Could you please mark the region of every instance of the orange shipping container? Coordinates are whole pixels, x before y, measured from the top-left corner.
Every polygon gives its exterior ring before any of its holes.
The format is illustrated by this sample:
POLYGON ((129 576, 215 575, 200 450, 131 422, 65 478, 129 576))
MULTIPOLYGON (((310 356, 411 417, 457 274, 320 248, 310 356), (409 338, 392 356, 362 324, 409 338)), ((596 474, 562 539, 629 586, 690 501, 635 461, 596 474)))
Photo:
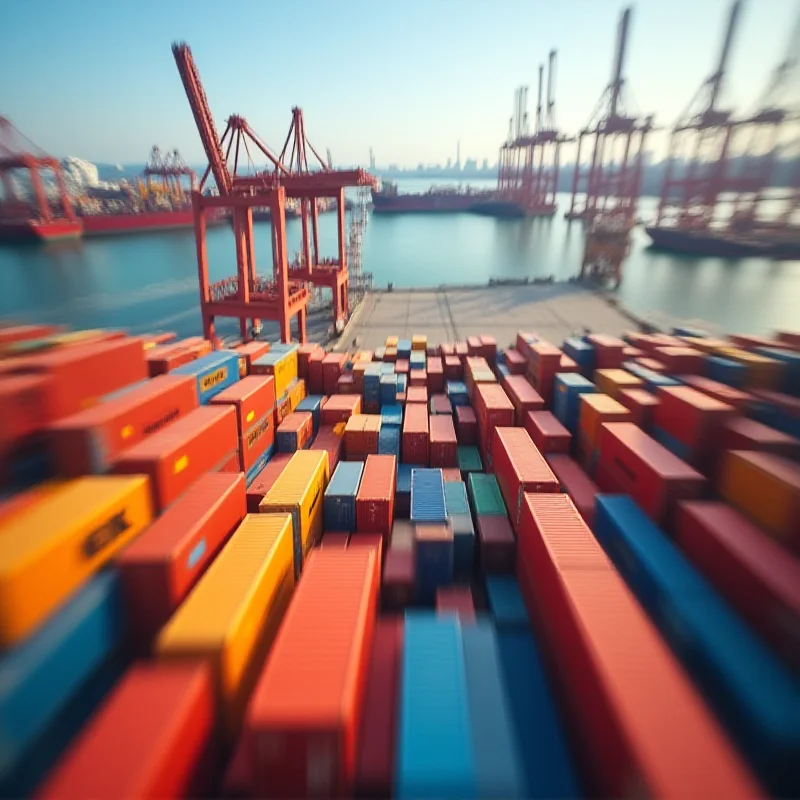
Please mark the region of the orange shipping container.
POLYGON ((423 404, 427 411, 428 397, 428 390, 426 385, 421 385, 419 386, 409 386, 406 393, 406 404, 423 404))
POLYGON ((528 411, 535 411, 544 410, 545 406, 544 400, 533 387, 524 375, 508 375, 503 381, 502 385, 515 408, 515 422, 516 426, 522 426, 528 411))
POLYGON ((172 425, 124 452, 112 465, 112 471, 118 474, 145 474, 149 476, 154 505, 158 514, 174 501, 204 472, 228 468, 233 456, 237 458, 238 434, 234 409, 230 407, 216 407, 208 405, 196 409, 172 425))
POLYGON ((132 667, 117 685, 99 711, 89 722, 37 793, 37 797, 64 800, 81 800, 109 798, 199 797, 211 791, 212 735, 214 708, 209 669, 198 663, 164 665, 142 663, 132 667))
POLYGON ((513 405, 500 384, 477 384, 473 404, 476 414, 478 425, 478 436, 479 446, 489 465, 491 467, 493 431, 497 427, 513 427, 515 419, 515 410, 513 405))
POLYGON ((430 437, 430 467, 458 467, 457 447, 458 443, 452 417, 451 415, 431 415, 429 419, 430 437))
POLYGON ((234 348, 239 354, 245 358, 246 368, 246 375, 250 374, 252 363, 256 360, 270 351, 270 343, 262 341, 252 341, 238 346, 234 348))
POLYGON ((186 339, 153 348, 147 351, 145 356, 148 368, 148 373, 152 377, 170 372, 182 365, 198 359, 212 352, 212 343, 200 337, 191 337, 186 339))
POLYGON ((334 425, 340 422, 347 422, 351 416, 360 414, 362 409, 362 400, 360 395, 334 395, 327 398, 322 405, 321 414, 321 423, 324 425, 334 425))
POLYGON ((599 445, 599 438, 602 424, 612 422, 631 422, 631 412, 621 403, 607 395, 599 393, 589 394, 585 393, 580 396, 580 423, 580 443, 586 453, 593 453, 599 445))
POLYGON ((427 466, 429 457, 429 417, 427 407, 420 404, 413 404, 406 407, 404 417, 401 439, 402 462, 419 466, 427 466))
POLYGON ((310 556, 249 705, 245 732, 252 754, 255 796, 277 798, 320 796, 351 796, 357 755, 357 735, 376 614, 380 571, 375 549, 358 547, 345 550, 317 549, 310 556))
POLYGON ((371 455, 367 457, 356 499, 356 515, 357 521, 356 530, 360 533, 379 533, 388 538, 391 532, 394 514, 394 497, 396 485, 396 458, 391 455, 371 455))
POLYGON ((621 389, 641 388, 645 385, 642 380, 623 369, 596 369, 594 376, 595 383, 598 392, 604 393, 616 399, 621 389))
POLYGON ((47 397, 51 390, 48 385, 53 379, 47 376, 29 375, 12 376, 0 378, 0 466, 6 455, 32 435, 44 428, 51 420, 47 403, 47 397))
POLYGON ((271 415, 275 402, 274 378, 272 376, 254 375, 242 379, 213 397, 209 400, 209 404, 220 405, 232 405, 236 411, 239 434, 242 438, 267 415, 271 415))
POLYGON ((179 420, 198 407, 196 380, 191 376, 161 375, 117 397, 60 420, 50 427, 48 434, 56 470, 62 476, 71 477, 107 471, 113 462, 121 453, 179 420))

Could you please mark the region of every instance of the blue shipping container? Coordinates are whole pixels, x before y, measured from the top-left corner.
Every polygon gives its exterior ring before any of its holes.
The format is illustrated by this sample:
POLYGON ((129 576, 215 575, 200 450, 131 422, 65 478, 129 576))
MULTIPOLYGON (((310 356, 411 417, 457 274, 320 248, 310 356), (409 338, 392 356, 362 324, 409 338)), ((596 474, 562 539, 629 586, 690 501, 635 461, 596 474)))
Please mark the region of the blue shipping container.
POLYGON ((350 462, 340 461, 337 466, 325 492, 323 511, 325 532, 356 532, 356 496, 359 488, 364 466, 362 462, 350 462))
POLYGON ((426 369, 426 355, 425 351, 412 351, 409 358, 409 364, 411 369, 426 369))
POLYGON ((757 347, 754 352, 760 355, 782 362, 784 367, 781 384, 781 390, 785 393, 795 396, 800 396, 800 353, 793 351, 778 348, 764 347, 757 347))
POLYGON ((764 782, 779 796, 795 796, 800 789, 796 765, 800 756, 800 684, 711 587, 705 579, 674 545, 627 496, 600 495, 597 499, 594 531, 597 537, 632 590, 703 691, 764 782))
POLYGON ((447 517, 445 501, 443 473, 441 469, 433 469, 424 468, 413 470, 411 478, 411 521, 416 522, 427 522, 436 523, 445 522, 447 517))
POLYGON ((274 444, 269 447, 249 470, 246 474, 246 485, 248 488, 261 471, 271 459, 275 449, 275 445, 274 444))
POLYGON ((530 628, 530 622, 526 607, 516 579, 514 576, 495 575, 486 576, 486 590, 488 603, 493 617, 498 628, 530 628))
POLYGON ((196 376, 198 399, 200 404, 207 404, 211 398, 238 381, 240 377, 239 368, 239 354, 233 351, 221 350, 210 354, 176 368, 171 374, 196 376))
POLYGON ((460 381, 448 381, 446 384, 446 392, 449 399, 453 406, 466 406, 470 404, 467 387, 465 383, 460 381))
POLYGON ((524 774, 510 707, 513 700, 506 696, 502 675, 495 630, 491 623, 480 619, 474 624, 462 626, 461 633, 463 646, 469 713, 469 722, 474 748, 478 797, 517 798, 526 797, 524 774))
POLYGON ((407 340, 403 339, 398 341, 397 348, 397 355, 398 359, 404 359, 408 360, 410 358, 411 350, 411 340, 407 340))
POLYGON ((744 386, 747 370, 746 366, 735 361, 716 356, 708 356, 705 360, 705 373, 708 378, 733 387, 738 388, 744 386))
POLYGON ((438 588, 452 585, 454 580, 455 560, 455 543, 452 527, 446 523, 426 523, 441 529, 442 536, 435 539, 424 538, 417 535, 415 539, 417 591, 418 599, 425 604, 433 603, 438 588))
POLYGON ((380 402, 381 406, 394 406, 397 402, 396 398, 397 392, 397 374, 393 374, 381 375, 380 380, 380 402))
POLYGON ((679 386, 681 382, 678 380, 647 368, 633 361, 625 361, 622 366, 625 370, 639 378, 644 382, 644 388, 653 393, 657 393, 658 387, 679 386))
POLYGON ((312 414, 313 426, 313 431, 315 436, 319 429, 321 417, 321 411, 323 396, 317 395, 308 395, 297 406, 296 411, 301 412, 309 412, 312 414))
POLYGON ((557 373, 555 377, 553 397, 553 413, 562 424, 573 434, 577 433, 580 408, 580 394, 585 393, 595 393, 597 390, 594 384, 582 375, 575 373, 557 373))
POLYGON ((392 426, 401 427, 403 422, 403 407, 398 404, 384 406, 381 410, 381 430, 386 426, 392 426))
POLYGON ((576 770, 570 754, 551 688, 548 683, 544 665, 532 635, 522 630, 499 630, 497 637, 497 644, 504 684, 507 694, 526 782, 524 796, 544 800, 552 798, 572 798, 581 796, 576 770))
POLYGON ((460 625, 455 617, 437 617, 431 612, 407 612, 405 617, 396 759, 395 796, 403 800, 455 799, 475 797, 477 793, 475 757, 469 725, 469 709, 465 667, 460 625))
POLYGON ((402 374, 398 374, 397 382, 398 393, 404 393, 407 391, 408 381, 408 376, 404 373, 402 374))
POLYGON ((447 517, 459 514, 469 514, 470 512, 466 487, 465 483, 458 481, 444 483, 445 501, 446 513, 447 517))
POLYGON ((378 440, 378 454, 383 455, 394 455, 399 461, 400 455, 401 431, 398 426, 390 426, 386 427, 381 427, 378 440))
POLYGON ((564 354, 571 358, 579 366, 582 373, 587 373, 591 374, 595 368, 596 358, 595 348, 588 342, 576 337, 564 339, 562 347, 564 354))
POLYGON ((448 515, 448 521, 452 528, 453 534, 453 578, 457 581, 468 581, 473 575, 475 555, 475 533, 473 521, 470 513, 448 515))
POLYGON ((84 683, 109 660, 121 644, 124 631, 124 614, 120 586, 116 573, 110 571, 99 574, 89 582, 31 636, 20 644, 4 653, 0 660, 0 784, 6 784, 38 745, 38 741, 84 683))
POLYGON ((395 367, 394 363, 390 362, 380 362, 380 373, 383 377, 383 375, 391 374, 395 374, 395 367))
POLYGON ((691 448, 664 430, 658 427, 654 426, 652 430, 652 437, 661 444, 681 459, 687 461, 691 458, 692 454, 691 448))
POLYGON ((510 371, 505 364, 499 363, 496 366, 496 370, 501 381, 510 375, 510 371))

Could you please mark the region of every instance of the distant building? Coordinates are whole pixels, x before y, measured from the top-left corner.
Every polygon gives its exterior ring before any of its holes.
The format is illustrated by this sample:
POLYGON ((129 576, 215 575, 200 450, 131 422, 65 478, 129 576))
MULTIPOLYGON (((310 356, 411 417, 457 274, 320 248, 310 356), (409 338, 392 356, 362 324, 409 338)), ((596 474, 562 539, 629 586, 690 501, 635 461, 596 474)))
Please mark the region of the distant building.
POLYGON ((446 169, 450 170, 452 167, 452 158, 448 157, 447 160, 446 165, 446 169))
POLYGON ((467 159, 464 164, 464 172, 473 172, 477 170, 478 163, 476 159, 467 159))
POLYGON ((484 158, 482 162, 482 164, 481 169, 485 171, 489 169, 489 162, 488 158, 484 158))

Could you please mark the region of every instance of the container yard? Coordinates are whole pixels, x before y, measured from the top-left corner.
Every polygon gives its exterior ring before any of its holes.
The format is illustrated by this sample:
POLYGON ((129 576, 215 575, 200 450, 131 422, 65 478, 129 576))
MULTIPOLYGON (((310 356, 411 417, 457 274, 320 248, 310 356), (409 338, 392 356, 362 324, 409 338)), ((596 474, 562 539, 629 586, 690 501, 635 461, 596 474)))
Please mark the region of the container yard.
POLYGON ((254 342, 208 352, 195 341, 101 330, 69 334, 43 326, 0 327, 3 408, 12 412, 0 445, 5 492, 0 503, 0 720, 3 733, 0 790, 4 796, 433 797, 666 796, 785 797, 800 793, 800 641, 800 418, 800 338, 797 333, 719 339, 691 329, 645 334, 596 298, 573 292, 546 299, 527 321, 542 320, 508 336, 511 315, 476 331, 458 311, 471 292, 446 292, 455 322, 425 328, 426 310, 401 320, 390 309, 427 308, 438 295, 419 291, 369 296, 360 322, 364 349, 314 344, 254 342), (592 307, 611 331, 555 337, 569 326, 560 304, 592 307), (183 355, 151 374, 147 355, 166 345, 183 355), (426 330, 463 336, 436 341, 426 330), (369 322, 386 308, 386 324, 369 322))

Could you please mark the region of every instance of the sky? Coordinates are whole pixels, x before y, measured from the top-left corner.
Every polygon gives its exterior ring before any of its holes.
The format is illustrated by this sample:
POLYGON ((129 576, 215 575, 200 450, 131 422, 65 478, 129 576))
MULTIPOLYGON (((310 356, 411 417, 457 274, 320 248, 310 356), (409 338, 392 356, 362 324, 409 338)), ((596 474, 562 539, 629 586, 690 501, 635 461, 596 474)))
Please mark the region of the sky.
MULTIPOLYGON (((557 48, 556 113, 560 128, 572 134, 585 124, 610 78, 617 23, 624 4, 621 0, 332 0, 281 1, 131 0, 3 0, 0 36, 0 112, 39 146, 57 157, 72 155, 96 162, 143 163, 154 143, 163 150, 177 147, 191 165, 206 161, 170 48, 172 41, 186 41, 191 47, 220 134, 229 113, 240 113, 272 148, 279 151, 288 130, 292 105, 302 106, 309 140, 322 155, 330 147, 335 164, 367 164, 372 146, 378 165, 446 162, 461 141, 461 157, 494 160, 506 135, 516 86, 530 83, 529 110, 533 112, 538 66, 557 48)), ((729 0, 638 0, 633 7, 626 72, 631 109, 654 114, 658 125, 671 126, 717 61, 729 0)), ((786 48, 800 0, 745 0, 722 104, 744 111, 753 108, 786 48)), ((653 140, 657 159, 667 137, 662 134, 653 140)))

